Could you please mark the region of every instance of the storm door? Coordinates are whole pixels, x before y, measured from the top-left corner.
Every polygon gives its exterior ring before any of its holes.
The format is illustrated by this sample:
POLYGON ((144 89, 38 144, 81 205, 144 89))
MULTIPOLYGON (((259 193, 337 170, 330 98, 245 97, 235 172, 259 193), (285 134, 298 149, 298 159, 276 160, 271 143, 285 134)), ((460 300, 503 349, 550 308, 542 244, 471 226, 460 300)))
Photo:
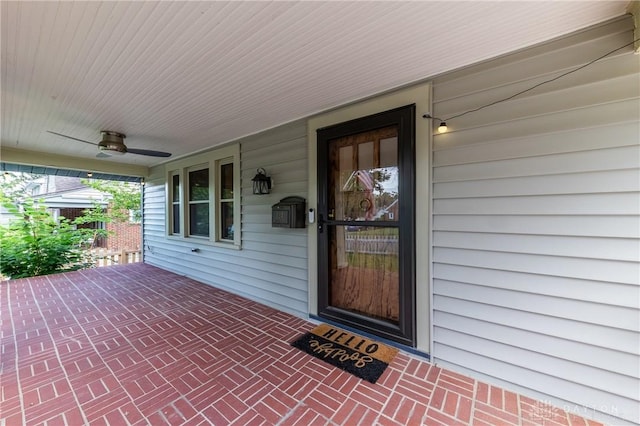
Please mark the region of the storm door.
POLYGON ((415 148, 415 107, 412 105, 336 125, 318 130, 318 304, 318 316, 408 345, 414 346, 415 299, 415 216, 414 212, 415 184, 414 156, 415 148))

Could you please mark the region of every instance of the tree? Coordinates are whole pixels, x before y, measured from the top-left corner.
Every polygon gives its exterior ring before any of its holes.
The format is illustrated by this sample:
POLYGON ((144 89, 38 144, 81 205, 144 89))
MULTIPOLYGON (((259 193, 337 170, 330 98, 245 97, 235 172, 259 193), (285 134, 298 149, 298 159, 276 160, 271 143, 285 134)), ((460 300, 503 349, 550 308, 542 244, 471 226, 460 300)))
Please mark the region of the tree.
MULTIPOLYGON (((110 206, 109 211, 104 213, 106 221, 125 221, 129 220, 129 212, 133 212, 134 219, 139 220, 141 217, 141 187, 139 183, 98 180, 92 180, 84 179, 80 181, 85 185, 104 193, 110 194, 110 206)), ((103 210, 101 208, 96 210, 103 210)))

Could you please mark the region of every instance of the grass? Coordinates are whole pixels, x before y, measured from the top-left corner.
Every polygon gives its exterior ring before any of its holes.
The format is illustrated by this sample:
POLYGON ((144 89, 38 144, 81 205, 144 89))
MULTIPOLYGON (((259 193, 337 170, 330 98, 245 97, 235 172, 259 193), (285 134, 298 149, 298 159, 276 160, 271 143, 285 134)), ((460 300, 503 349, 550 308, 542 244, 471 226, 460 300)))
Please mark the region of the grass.
POLYGON ((399 269, 399 260, 397 255, 368 254, 362 253, 347 253, 348 261, 350 266, 366 268, 381 269, 391 272, 397 272, 399 269))

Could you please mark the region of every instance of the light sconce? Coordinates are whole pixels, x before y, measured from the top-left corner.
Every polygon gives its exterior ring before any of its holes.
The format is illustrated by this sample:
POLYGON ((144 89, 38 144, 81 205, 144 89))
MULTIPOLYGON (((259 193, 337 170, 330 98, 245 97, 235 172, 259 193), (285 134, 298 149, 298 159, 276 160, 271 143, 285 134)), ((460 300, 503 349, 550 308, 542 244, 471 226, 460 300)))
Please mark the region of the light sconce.
POLYGON ((440 121, 440 123, 437 129, 438 133, 446 133, 448 130, 448 128, 445 120, 441 119, 437 117, 434 117, 427 113, 423 115, 423 118, 431 119, 440 121))
POLYGON ((260 195, 269 194, 272 186, 271 177, 267 176, 265 170, 262 168, 257 169, 257 173, 253 179, 252 178, 253 184, 253 194, 260 195))
POLYGON ((87 175, 85 175, 89 178, 90 178, 94 175, 93 174, 92 172, 87 172, 87 175))

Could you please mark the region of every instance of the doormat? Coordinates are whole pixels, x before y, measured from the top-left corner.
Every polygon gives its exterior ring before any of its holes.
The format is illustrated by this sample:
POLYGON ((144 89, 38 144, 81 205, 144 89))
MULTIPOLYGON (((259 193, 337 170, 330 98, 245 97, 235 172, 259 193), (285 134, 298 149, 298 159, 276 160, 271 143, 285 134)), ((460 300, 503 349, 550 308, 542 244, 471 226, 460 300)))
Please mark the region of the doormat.
POLYGON ((372 383, 376 383, 379 378, 398 352, 398 349, 383 344, 326 324, 321 324, 291 343, 291 345, 311 355, 372 383))

